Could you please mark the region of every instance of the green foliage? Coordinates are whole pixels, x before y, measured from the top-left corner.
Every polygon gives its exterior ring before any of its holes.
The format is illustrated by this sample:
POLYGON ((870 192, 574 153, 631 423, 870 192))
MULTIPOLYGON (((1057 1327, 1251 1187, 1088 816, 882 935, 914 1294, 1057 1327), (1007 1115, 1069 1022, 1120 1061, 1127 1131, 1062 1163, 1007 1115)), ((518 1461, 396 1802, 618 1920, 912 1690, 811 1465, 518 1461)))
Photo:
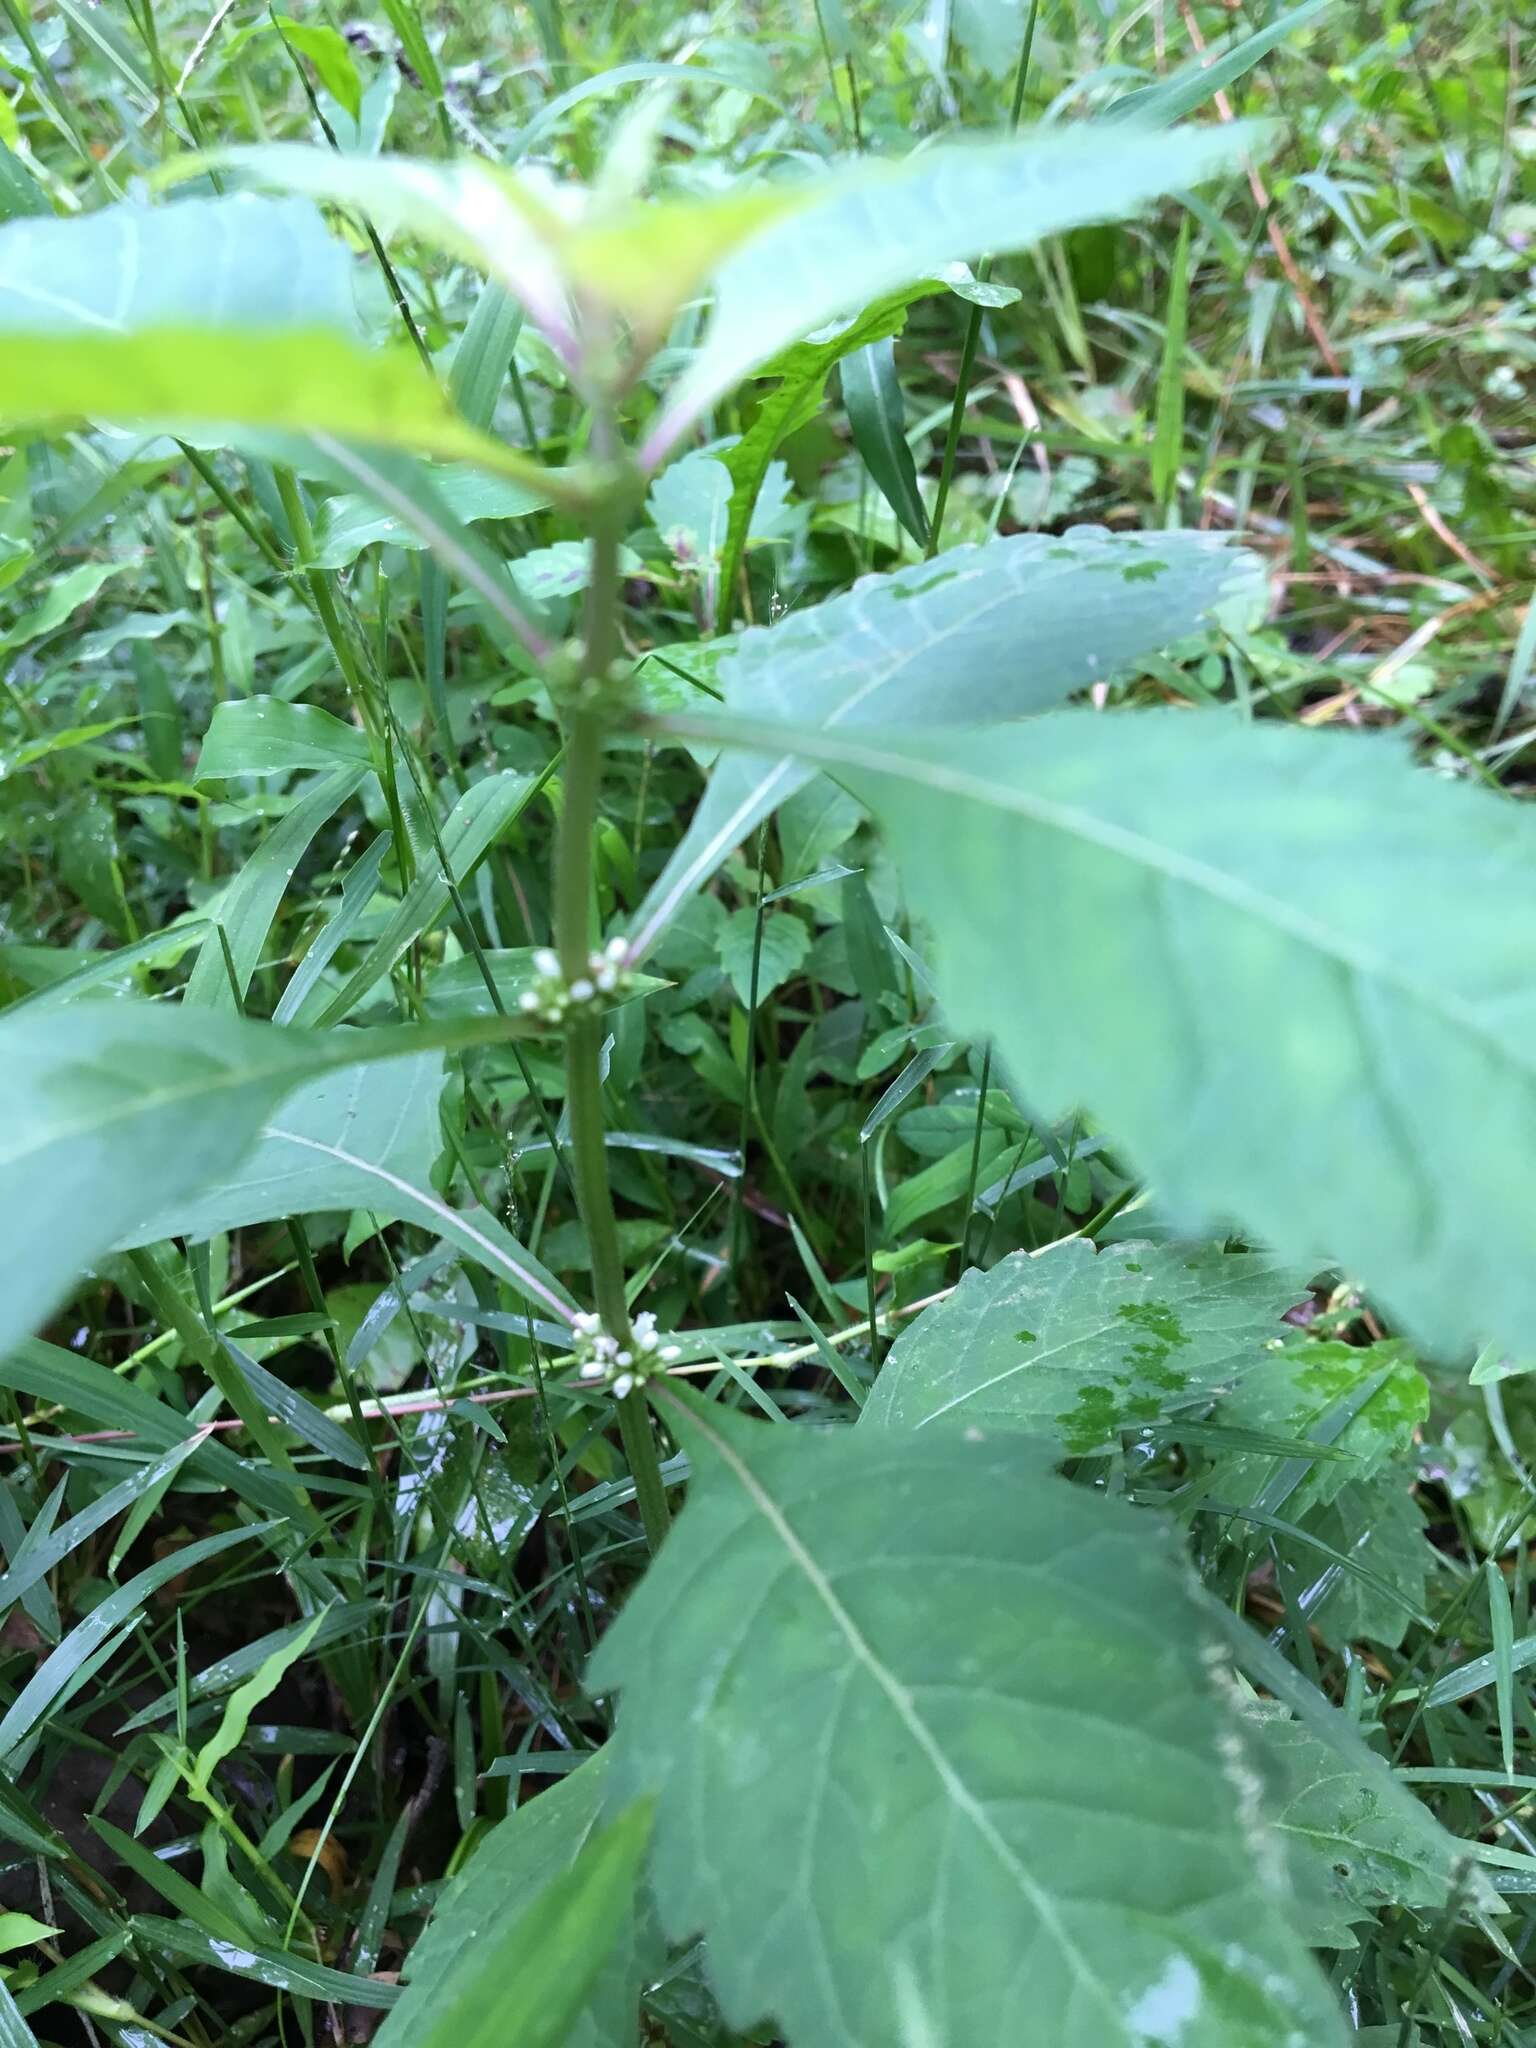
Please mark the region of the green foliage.
POLYGON ((898 2039, 903 2028, 950 2041, 1004 2039, 1021 2014, 1021 1969, 1052 2012, 1063 2048, 1078 2042, 1342 2040, 1342 2030, 1266 1886, 1237 1797, 1204 1798, 1220 1777, 1224 1720, 1202 1667, 1199 1626, 1170 1554, 1119 1511, 1063 1486, 1021 1437, 958 1432, 798 1436, 695 1409, 677 1428, 700 1470, 677 1534, 599 1651, 591 1682, 622 1690, 613 1794, 653 1791, 660 1801, 653 1880, 664 1925, 675 1938, 703 1930, 727 2017, 742 2028, 772 2012, 793 2038, 835 2043, 898 2039), (1086 1671, 1094 1673, 1091 1725, 1075 1713, 1086 1671), (809 1946, 821 1950, 816 1972, 789 1967, 809 1946), (1141 1845, 1134 1859, 1115 1852, 1128 1827, 1141 1845))
POLYGON ((1087 1103, 1121 1135, 1170 1203, 1191 1220, 1229 1212, 1293 1258, 1337 1253, 1436 1346, 1468 1346, 1495 1333, 1513 1341, 1536 1317, 1515 1238, 1535 1190, 1524 1136, 1533 1101, 1518 975, 1523 899, 1507 880, 1530 833, 1525 818, 1482 795, 1417 776, 1401 749, 1169 712, 1110 722, 1068 712, 1024 731, 810 744, 806 753, 838 764, 901 852, 913 908, 939 931, 940 985, 955 1027, 995 1037, 1039 1108, 1053 1118, 1087 1103), (1016 876, 1008 894, 980 895, 965 921, 945 915, 975 873, 1016 876), (1474 1205, 1467 1172, 1510 1189, 1509 1231, 1474 1205), (1331 1173, 1318 1177, 1308 1135, 1321 1126, 1337 1148, 1331 1173), (1021 918, 1034 937, 1027 952, 1010 943, 1021 918))
POLYGON ((1075 1454, 1105 1448, 1123 1431, 1144 1428, 1205 1405, 1234 1386, 1266 1385, 1283 1313, 1305 1294, 1305 1277, 1264 1256, 1226 1254, 1213 1247, 1121 1244, 1099 1253, 1080 1239, 1037 1257, 1015 1253, 985 1272, 970 1271, 947 1300, 924 1312, 894 1345, 862 1418, 905 1430, 942 1422, 958 1427, 1002 1426, 1053 1439, 1075 1454))
POLYGON ((1532 148, 1513 41, 1488 10, 1006 0, 446 8, 234 14, 181 0, 7 6, 0 44, 0 1261, 0 2043, 567 2042, 578 2048, 961 2048, 1018 2038, 1162 2048, 1509 2043, 1530 2036, 1531 1489, 1528 778, 1532 148))

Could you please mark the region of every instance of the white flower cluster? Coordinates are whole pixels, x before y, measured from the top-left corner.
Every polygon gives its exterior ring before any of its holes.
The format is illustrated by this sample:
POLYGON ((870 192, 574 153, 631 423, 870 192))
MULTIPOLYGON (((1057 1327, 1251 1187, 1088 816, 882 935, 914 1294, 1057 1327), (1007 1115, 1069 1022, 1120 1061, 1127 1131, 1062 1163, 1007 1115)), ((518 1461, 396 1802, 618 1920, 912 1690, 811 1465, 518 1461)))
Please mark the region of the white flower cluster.
POLYGON ((680 1346, 661 1343, 654 1314, 643 1312, 634 1318, 631 1344, 625 1346, 605 1329, 601 1319, 596 1313, 580 1313, 574 1319, 575 1353, 578 1363, 578 1378, 585 1383, 606 1382, 615 1399, 622 1399, 658 1365, 671 1364, 681 1356, 680 1346))
POLYGON ((622 963, 627 950, 627 940, 621 935, 611 938, 603 949, 589 954, 586 973, 567 983, 554 950, 543 947, 534 953, 535 985, 519 995, 520 1012, 550 1025, 562 1025, 572 1011, 611 995, 629 979, 622 963))

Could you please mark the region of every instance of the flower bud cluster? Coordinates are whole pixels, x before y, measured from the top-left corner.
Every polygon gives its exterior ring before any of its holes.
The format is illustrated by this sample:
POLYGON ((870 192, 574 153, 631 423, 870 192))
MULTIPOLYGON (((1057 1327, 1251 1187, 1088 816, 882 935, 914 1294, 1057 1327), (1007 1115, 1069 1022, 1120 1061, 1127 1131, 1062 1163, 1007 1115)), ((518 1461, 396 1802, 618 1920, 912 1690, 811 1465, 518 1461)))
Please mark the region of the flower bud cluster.
POLYGON ((621 991, 631 978, 623 964, 628 941, 617 935, 601 950, 589 954, 586 973, 566 982, 555 951, 543 947, 534 953, 535 983, 519 996, 519 1010, 526 1016, 552 1026, 563 1025, 573 1011, 580 1011, 621 991))
POLYGON ((643 1312, 634 1318, 631 1339, 624 1344, 605 1329, 601 1317, 594 1313, 579 1313, 574 1319, 574 1352, 578 1366, 577 1379, 586 1384, 604 1383, 616 1399, 622 1399, 659 1366, 671 1364, 681 1356, 680 1346, 662 1343, 653 1313, 643 1312))

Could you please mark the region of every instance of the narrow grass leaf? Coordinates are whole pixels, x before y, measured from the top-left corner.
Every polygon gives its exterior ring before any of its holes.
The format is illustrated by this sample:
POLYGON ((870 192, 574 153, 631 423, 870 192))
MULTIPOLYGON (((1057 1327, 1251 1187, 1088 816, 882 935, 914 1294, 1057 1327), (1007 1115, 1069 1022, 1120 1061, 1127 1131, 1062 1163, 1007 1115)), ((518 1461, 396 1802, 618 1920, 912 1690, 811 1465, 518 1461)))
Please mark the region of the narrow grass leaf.
POLYGON ((920 494, 912 452, 906 438, 905 403, 895 367, 893 342, 888 339, 867 344, 843 358, 840 374, 843 396, 856 449, 875 484, 903 527, 920 548, 928 543, 928 515, 920 494))

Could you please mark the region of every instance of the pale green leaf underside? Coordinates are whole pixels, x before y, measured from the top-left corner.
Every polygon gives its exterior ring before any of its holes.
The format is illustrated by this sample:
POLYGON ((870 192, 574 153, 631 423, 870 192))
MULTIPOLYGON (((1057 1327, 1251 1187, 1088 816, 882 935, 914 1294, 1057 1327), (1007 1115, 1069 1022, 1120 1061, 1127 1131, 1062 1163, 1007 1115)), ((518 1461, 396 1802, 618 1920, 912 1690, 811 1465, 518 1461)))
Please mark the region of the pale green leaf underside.
POLYGON ((1536 819, 1508 804, 1416 770, 1402 745, 1171 711, 1102 718, 1067 712, 1022 729, 877 742, 839 772, 880 817, 902 863, 912 907, 935 933, 944 1006, 956 1030, 992 1036, 1044 1116, 1088 1105, 1188 1223, 1232 1216, 1284 1257, 1338 1260, 1439 1350, 1495 1338, 1517 1352, 1536 1346, 1536 1269, 1528 1256, 1536 1199, 1536 902, 1525 880, 1536 864, 1536 819))
POLYGON ((1038 129, 1014 140, 975 142, 920 151, 896 163, 859 163, 806 187, 799 204, 772 218, 728 256, 715 272, 716 308, 704 343, 673 395, 668 418, 691 418, 748 373, 801 336, 952 261, 1021 248, 1043 237, 1094 221, 1122 218, 1161 195, 1190 187, 1237 165, 1260 137, 1252 126, 1190 128, 1170 133, 1082 126, 1038 129))
POLYGON ((433 1996, 417 2004, 409 2027, 400 2027, 387 2038, 414 2048, 562 2048, 630 2048, 636 2037, 639 1969, 634 1959, 635 1896, 653 1818, 648 1803, 640 1802, 579 1841, 563 1868, 556 1867, 516 1912, 505 1893, 454 1957, 453 1967, 439 1975, 433 1996), (607 1995, 601 2030, 582 2022, 591 2015, 593 1997, 607 1995), (630 2010, 626 2028, 621 2002, 627 1993, 630 2010))
MULTIPOLYGON (((742 636, 719 666, 718 681, 732 710, 832 729, 890 723, 984 725, 1048 709, 1074 691, 1191 632, 1218 604, 1248 601, 1263 582, 1256 559, 1202 534, 1116 534, 1085 526, 1061 536, 1030 534, 950 550, 934 561, 859 583, 843 595, 742 636)), ((718 763, 698 810, 634 921, 634 954, 646 952, 680 906, 769 812, 805 783, 812 771, 787 752, 770 756, 728 754, 718 763)))
POLYGON ((1249 1373, 1261 1378, 1284 1329, 1280 1319, 1305 1293, 1306 1274, 1261 1254, 1226 1254, 1214 1246, 1125 1243, 1096 1252, 1086 1240, 1070 1240, 1037 1257, 1017 1252, 986 1271, 971 1269, 950 1298, 926 1310, 895 1343, 863 1411, 863 1421, 903 1428, 994 1425, 1028 1430, 1081 1455, 1112 1443, 1122 1429, 1141 1427, 1201 1405, 1249 1373))
POLYGON ((248 431, 320 432, 460 459, 519 477, 536 475, 535 467, 459 417, 411 350, 367 348, 358 336, 347 251, 326 229, 316 209, 303 199, 268 200, 244 194, 147 207, 127 202, 75 218, 22 218, 0 226, 0 322, 6 365, 0 417, 33 425, 85 419, 218 430, 224 440, 248 431))
POLYGON ((192 1240, 274 1219, 361 1206, 389 1210, 387 1174, 424 1187, 442 1142, 437 1106, 443 1080, 443 1055, 427 1051, 381 1067, 365 1065, 338 1068, 303 1084, 263 1122, 254 1144, 227 1174, 209 1181, 192 1196, 140 1214, 119 1242, 123 1247, 153 1243, 174 1235, 192 1240))
POLYGON ((661 1795, 652 1878, 666 1931, 677 1940, 701 1930, 727 2020, 739 2029, 772 2014, 796 2048, 887 2048, 906 2039, 944 2048, 1027 2039, 1048 2013, 1052 2048, 1318 2048, 1343 2038, 1330 1998, 1264 1882, 1237 1792, 1220 1780, 1221 1742, 1233 1732, 1205 1672, 1201 1630, 1171 1549, 1126 1509, 1064 1485, 1022 1435, 877 1430, 806 1435, 695 1407, 679 1427, 697 1472, 686 1509, 665 1549, 596 1654, 591 1685, 620 1691, 612 1796, 661 1795))
POLYGON ((31 1331, 91 1260, 131 1232, 142 1213, 189 1198, 210 1178, 230 1168, 249 1148, 265 1116, 302 1081, 343 1059, 343 1047, 211 1012, 186 1012, 134 1003, 92 1002, 52 1011, 30 1009, 0 1023, 0 1217, 6 1249, 6 1286, 0 1299, 0 1354, 31 1331))
POLYGON ((356 324, 347 249, 328 232, 316 208, 302 200, 239 196, 187 199, 156 208, 126 203, 74 218, 47 217, 18 220, 0 228, 0 331, 115 334, 196 319, 208 325, 267 330, 297 324, 346 328, 356 324))
MULTIPOLYGON (((391 1063, 404 1058, 422 1075, 420 1040, 407 1033, 308 1033, 205 1011, 102 1000, 54 1010, 28 1008, 0 1021, 0 1224, 6 1244, 6 1287, 0 1299, 0 1356, 35 1328, 83 1270, 112 1246, 145 1242, 145 1227, 184 1234, 285 1213, 304 1173, 325 1174, 336 1206, 370 1206, 438 1232, 566 1322, 571 1314, 564 1290, 487 1215, 460 1213, 390 1163, 403 1141, 382 1107, 360 1108, 368 1089, 388 1090, 391 1063), (338 1069, 350 1069, 354 1080, 338 1092, 312 1091, 300 1103, 301 1127, 290 1128, 278 1107, 304 1085, 338 1069), (252 1189, 244 1192, 237 1171, 260 1138, 252 1189), (366 1080, 356 1071, 363 1060, 378 1064, 366 1080), (362 1141, 346 1142, 351 1125, 362 1141)), ((424 1144, 421 1104, 407 1094, 398 1113, 413 1133, 413 1164, 424 1144)))

